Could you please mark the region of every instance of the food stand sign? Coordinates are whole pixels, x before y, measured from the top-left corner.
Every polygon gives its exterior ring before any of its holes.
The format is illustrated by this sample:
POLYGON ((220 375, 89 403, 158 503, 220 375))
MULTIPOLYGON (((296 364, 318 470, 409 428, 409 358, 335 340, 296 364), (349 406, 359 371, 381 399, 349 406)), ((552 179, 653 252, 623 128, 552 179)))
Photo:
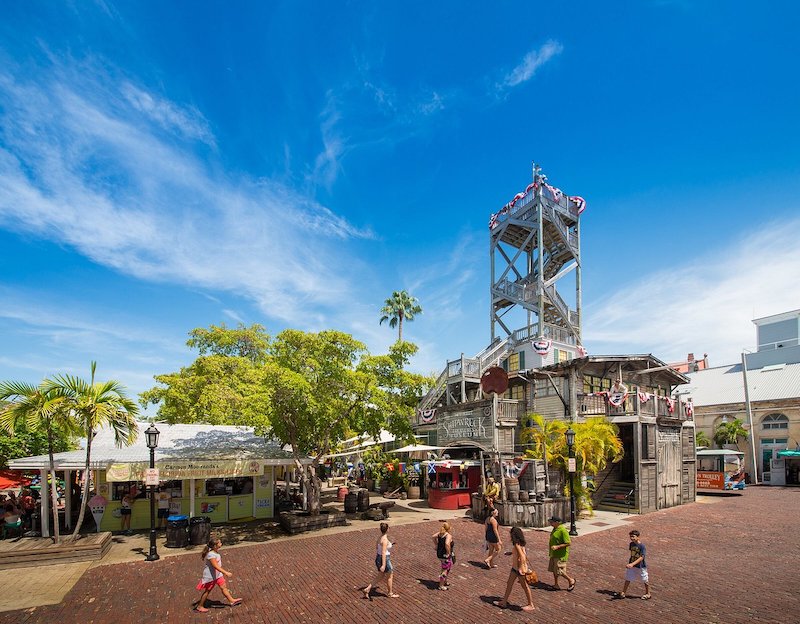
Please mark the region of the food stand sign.
MULTIPOLYGON (((264 463, 259 460, 200 460, 196 461, 164 460, 157 463, 161 479, 168 480, 222 478, 245 476, 261 476, 264 471, 264 463)), ((150 464, 143 462, 117 463, 109 465, 106 472, 106 479, 110 482, 143 481, 150 464)))

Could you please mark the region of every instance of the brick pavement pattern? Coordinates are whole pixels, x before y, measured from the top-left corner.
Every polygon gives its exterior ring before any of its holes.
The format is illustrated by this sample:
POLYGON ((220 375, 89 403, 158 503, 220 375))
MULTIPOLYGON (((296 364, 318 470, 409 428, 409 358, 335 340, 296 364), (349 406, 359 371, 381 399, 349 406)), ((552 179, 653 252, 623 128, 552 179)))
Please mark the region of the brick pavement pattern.
MULTIPOLYGON (((395 589, 402 597, 389 599, 384 586, 372 602, 362 599, 360 590, 373 576, 377 522, 373 529, 268 543, 222 551, 224 567, 234 573, 229 586, 235 596, 245 599, 238 607, 213 608, 206 615, 191 611, 203 562, 197 554, 167 558, 153 563, 139 562, 98 567, 88 571, 60 604, 0 614, 0 623, 127 623, 158 622, 181 624, 188 622, 277 623, 313 622, 366 624, 383 623, 563 622, 572 624, 663 623, 800 623, 798 511, 800 507, 800 489, 755 487, 747 489, 742 496, 717 497, 698 503, 631 518, 630 528, 638 528, 647 547, 653 600, 641 601, 642 585, 632 584, 627 600, 612 600, 612 593, 621 589, 628 552, 628 526, 575 537, 568 567, 578 581, 574 593, 550 591, 551 574, 547 573, 547 531, 526 530, 529 557, 541 580, 533 592, 536 612, 522 612, 523 594, 517 585, 511 595, 511 609, 501 610, 490 603, 503 595, 511 557, 500 557, 498 569, 486 570, 482 565, 483 526, 464 518, 452 522, 457 555, 449 592, 435 591, 439 567, 431 538, 440 523, 433 521, 390 528, 389 535, 394 540, 395 589)), ((507 527, 503 529, 504 551, 510 543, 507 527)))

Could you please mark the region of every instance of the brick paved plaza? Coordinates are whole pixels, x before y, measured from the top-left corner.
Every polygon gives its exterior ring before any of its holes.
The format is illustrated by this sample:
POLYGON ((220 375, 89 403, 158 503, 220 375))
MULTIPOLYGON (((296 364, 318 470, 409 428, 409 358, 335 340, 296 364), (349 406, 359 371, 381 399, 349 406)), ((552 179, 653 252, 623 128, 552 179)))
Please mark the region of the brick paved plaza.
POLYGON ((371 603, 362 599, 360 589, 373 575, 374 544, 379 528, 291 540, 281 540, 222 551, 224 566, 235 573, 229 587, 245 603, 234 608, 214 608, 207 615, 190 611, 202 564, 197 554, 167 558, 155 563, 142 562, 102 566, 88 571, 59 605, 0 614, 0 623, 78 623, 205 622, 322 622, 385 623, 514 622, 529 621, 609 624, 663 622, 733 624, 739 622, 789 623, 800 622, 800 538, 797 531, 800 489, 750 488, 741 496, 706 498, 702 502, 630 519, 647 545, 653 600, 640 601, 641 586, 632 585, 628 600, 611 600, 612 592, 620 590, 627 556, 627 526, 576 537, 570 561, 571 573, 578 578, 574 593, 550 591, 546 565, 546 531, 526 531, 529 557, 543 582, 532 591, 537 610, 530 614, 521 611, 522 593, 517 586, 511 596, 513 608, 501 610, 490 603, 503 594, 511 557, 501 557, 500 568, 490 571, 477 564, 482 558, 482 526, 465 518, 453 522, 458 558, 449 592, 435 591, 438 565, 430 538, 440 523, 431 521, 390 528, 390 535, 397 544, 393 552, 397 600, 385 597, 385 587, 371 603))

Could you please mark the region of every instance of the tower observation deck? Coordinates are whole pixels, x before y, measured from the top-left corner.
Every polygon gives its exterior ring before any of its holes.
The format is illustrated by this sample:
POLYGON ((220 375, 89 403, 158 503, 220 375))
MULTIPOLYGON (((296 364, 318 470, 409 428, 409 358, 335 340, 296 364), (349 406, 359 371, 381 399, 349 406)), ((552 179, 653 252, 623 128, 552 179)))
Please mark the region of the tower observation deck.
POLYGON ((585 355, 581 338, 581 302, 580 217, 586 202, 579 196, 568 196, 548 183, 540 168, 534 164, 532 182, 489 219, 491 264, 490 313, 491 340, 487 347, 473 357, 462 356, 448 362, 432 388, 420 402, 419 409, 425 411, 440 405, 452 405, 479 399, 482 395, 479 384, 481 376, 489 367, 502 365, 509 371, 542 366, 585 355), (574 296, 566 294, 566 285, 574 278, 574 296))
POLYGON ((533 182, 490 218, 490 259, 491 263, 490 320, 492 342, 512 336, 517 339, 543 339, 576 346, 581 345, 581 295, 580 216, 586 203, 582 198, 569 196, 549 184, 538 166, 533 165, 533 182), (570 304, 562 294, 570 278, 574 279, 574 296, 570 304), (520 312, 527 322, 522 330, 514 329, 520 325, 510 320, 520 312))

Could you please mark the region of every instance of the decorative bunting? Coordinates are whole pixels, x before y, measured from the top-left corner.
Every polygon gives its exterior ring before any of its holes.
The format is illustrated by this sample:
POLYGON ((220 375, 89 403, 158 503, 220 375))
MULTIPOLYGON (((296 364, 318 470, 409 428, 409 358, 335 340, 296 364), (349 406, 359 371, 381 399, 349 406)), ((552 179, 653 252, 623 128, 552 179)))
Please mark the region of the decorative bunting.
POLYGON ((693 400, 689 399, 686 404, 686 412, 687 418, 692 419, 693 417, 693 400))
POLYGON ((427 424, 433 422, 435 418, 436 414, 436 408, 432 409, 422 410, 418 409, 417 411, 420 423, 427 424))
POLYGON ((619 407, 623 405, 628 396, 628 391, 622 392, 608 392, 607 395, 609 404, 615 407, 619 407))
POLYGON ((572 196, 568 198, 576 204, 578 211, 579 216, 586 208, 586 203, 585 199, 579 196, 572 196))
POLYGON ((544 187, 549 190, 553 198, 556 203, 560 203, 561 197, 563 196, 563 192, 561 190, 546 183, 545 182, 544 187))
POLYGON ((541 338, 539 338, 531 342, 536 353, 540 355, 546 356, 549 352, 552 344, 552 340, 541 338))
POLYGON ((645 403, 649 400, 651 396, 649 393, 640 391, 636 394, 638 394, 638 398, 640 402, 640 403, 644 404, 645 403))
POLYGON ((675 401, 672 399, 668 397, 664 397, 667 403, 668 410, 669 414, 674 412, 674 407, 675 401))
MULTIPOLYGON (((500 216, 509 214, 517 202, 525 198, 531 192, 537 189, 537 184, 534 182, 528 185, 524 191, 516 194, 511 201, 502 207, 500 211, 494 213, 490 216, 489 225, 490 230, 494 229, 499 224, 498 219, 500 216)), ((542 186, 549 191, 555 202, 560 203, 561 199, 564 195, 563 191, 546 183, 542 186)), ((586 202, 581 196, 567 196, 569 200, 576 204, 579 216, 585 210, 586 206, 586 202)))
POLYGON ((579 357, 586 357, 588 356, 588 352, 582 345, 578 345, 577 348, 577 352, 578 350, 579 357))

